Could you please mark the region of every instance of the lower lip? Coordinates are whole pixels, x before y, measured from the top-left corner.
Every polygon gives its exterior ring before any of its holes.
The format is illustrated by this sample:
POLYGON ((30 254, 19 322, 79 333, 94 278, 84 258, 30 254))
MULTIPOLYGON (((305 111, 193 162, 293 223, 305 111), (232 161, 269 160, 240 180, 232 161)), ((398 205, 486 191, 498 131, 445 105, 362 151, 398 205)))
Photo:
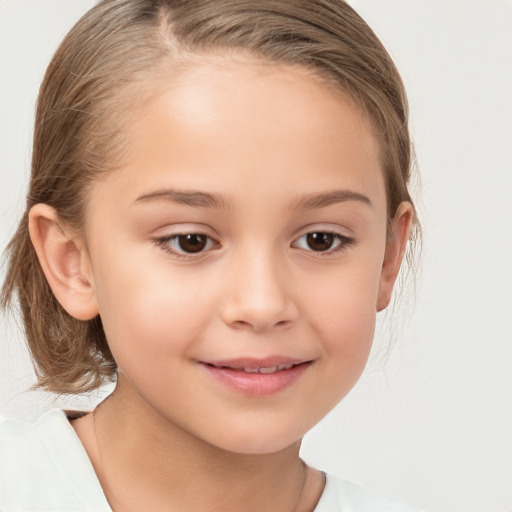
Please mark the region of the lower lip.
POLYGON ((283 390, 291 385, 298 380, 312 363, 306 362, 295 366, 289 369, 267 374, 257 373, 248 373, 243 371, 226 368, 221 368, 202 363, 202 366, 216 379, 224 385, 234 390, 248 395, 257 396, 263 396, 275 394, 283 390))

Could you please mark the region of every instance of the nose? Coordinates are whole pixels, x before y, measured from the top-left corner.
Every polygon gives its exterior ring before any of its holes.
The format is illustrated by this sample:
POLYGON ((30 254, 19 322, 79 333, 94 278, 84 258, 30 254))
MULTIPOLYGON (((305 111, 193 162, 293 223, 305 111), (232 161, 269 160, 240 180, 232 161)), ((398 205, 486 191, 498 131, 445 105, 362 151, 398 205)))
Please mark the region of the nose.
POLYGON ((297 320, 299 313, 297 305, 291 294, 291 284, 285 263, 272 255, 266 250, 250 254, 240 254, 236 261, 231 260, 229 286, 226 292, 221 314, 225 323, 233 328, 251 330, 257 332, 261 332, 276 328, 282 328, 290 326, 297 320))

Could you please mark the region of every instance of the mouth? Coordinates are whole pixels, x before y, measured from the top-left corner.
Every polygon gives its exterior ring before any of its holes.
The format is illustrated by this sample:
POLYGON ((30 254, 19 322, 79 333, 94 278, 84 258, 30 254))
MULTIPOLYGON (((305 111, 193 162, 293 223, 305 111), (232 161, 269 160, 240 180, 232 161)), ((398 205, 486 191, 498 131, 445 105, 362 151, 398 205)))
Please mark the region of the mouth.
POLYGON ((255 396, 263 396, 277 393, 292 385, 303 375, 312 364, 313 360, 293 360, 289 358, 268 358, 266 359, 241 359, 226 361, 215 361, 201 362, 202 366, 223 386, 240 393, 255 396))
POLYGON ((304 363, 296 363, 278 364, 278 365, 262 367, 258 366, 253 367, 251 366, 247 367, 243 366, 242 367, 225 365, 218 365, 211 363, 204 363, 214 368, 218 368, 225 369, 242 372, 249 373, 270 374, 285 370, 288 370, 300 364, 306 364, 304 363))

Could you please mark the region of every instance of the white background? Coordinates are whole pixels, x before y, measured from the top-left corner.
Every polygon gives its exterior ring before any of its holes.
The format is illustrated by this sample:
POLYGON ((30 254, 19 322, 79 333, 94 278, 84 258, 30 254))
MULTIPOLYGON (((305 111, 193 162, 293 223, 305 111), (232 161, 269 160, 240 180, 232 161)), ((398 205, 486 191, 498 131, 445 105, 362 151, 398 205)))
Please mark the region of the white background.
MULTIPOLYGON (((331 415, 305 438, 303 457, 320 468, 361 483, 377 491, 409 502, 431 512, 512 512, 512 80, 512 2, 505 0, 352 0, 352 4, 381 37, 401 71, 410 97, 412 126, 422 179, 420 210, 425 233, 425 244, 414 309, 406 302, 390 325, 397 333, 389 360, 374 358, 357 386, 331 415)), ((57 44, 79 16, 95 3, 91 0, 0 0, 0 243, 3 248, 13 232, 17 216, 21 213, 29 170, 32 123, 37 90, 45 68, 57 44)), ((13 323, 4 317, 0 330, 0 413, 33 419, 51 405, 51 397, 24 391, 34 382, 22 340, 13 323)), ((376 347, 384 347, 389 338, 389 328, 377 335, 376 347)), ((78 407, 97 398, 93 395, 78 403, 78 407)))

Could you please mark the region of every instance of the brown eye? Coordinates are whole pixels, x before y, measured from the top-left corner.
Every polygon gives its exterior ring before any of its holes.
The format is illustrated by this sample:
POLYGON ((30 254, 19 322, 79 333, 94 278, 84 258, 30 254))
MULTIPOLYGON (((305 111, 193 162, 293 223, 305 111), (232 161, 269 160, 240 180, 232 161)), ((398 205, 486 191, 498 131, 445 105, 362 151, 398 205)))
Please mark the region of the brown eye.
POLYGON ((334 242, 336 237, 333 233, 323 232, 316 232, 312 233, 308 233, 306 236, 306 242, 309 248, 315 251, 321 252, 322 251, 326 251, 332 248, 334 242))
POLYGON ((292 246, 311 252, 324 253, 330 254, 347 247, 354 243, 353 239, 337 233, 336 232, 320 231, 314 231, 305 234, 295 241, 292 246))
POLYGON ((155 244, 169 254, 177 258, 184 258, 196 256, 199 258, 204 254, 205 255, 211 250, 219 247, 219 244, 206 234, 198 233, 183 233, 164 237, 154 240, 155 244))
POLYGON ((193 234, 180 235, 176 237, 178 246, 183 252, 190 253, 196 253, 202 251, 206 246, 209 238, 205 235, 196 233, 191 233, 193 234))

